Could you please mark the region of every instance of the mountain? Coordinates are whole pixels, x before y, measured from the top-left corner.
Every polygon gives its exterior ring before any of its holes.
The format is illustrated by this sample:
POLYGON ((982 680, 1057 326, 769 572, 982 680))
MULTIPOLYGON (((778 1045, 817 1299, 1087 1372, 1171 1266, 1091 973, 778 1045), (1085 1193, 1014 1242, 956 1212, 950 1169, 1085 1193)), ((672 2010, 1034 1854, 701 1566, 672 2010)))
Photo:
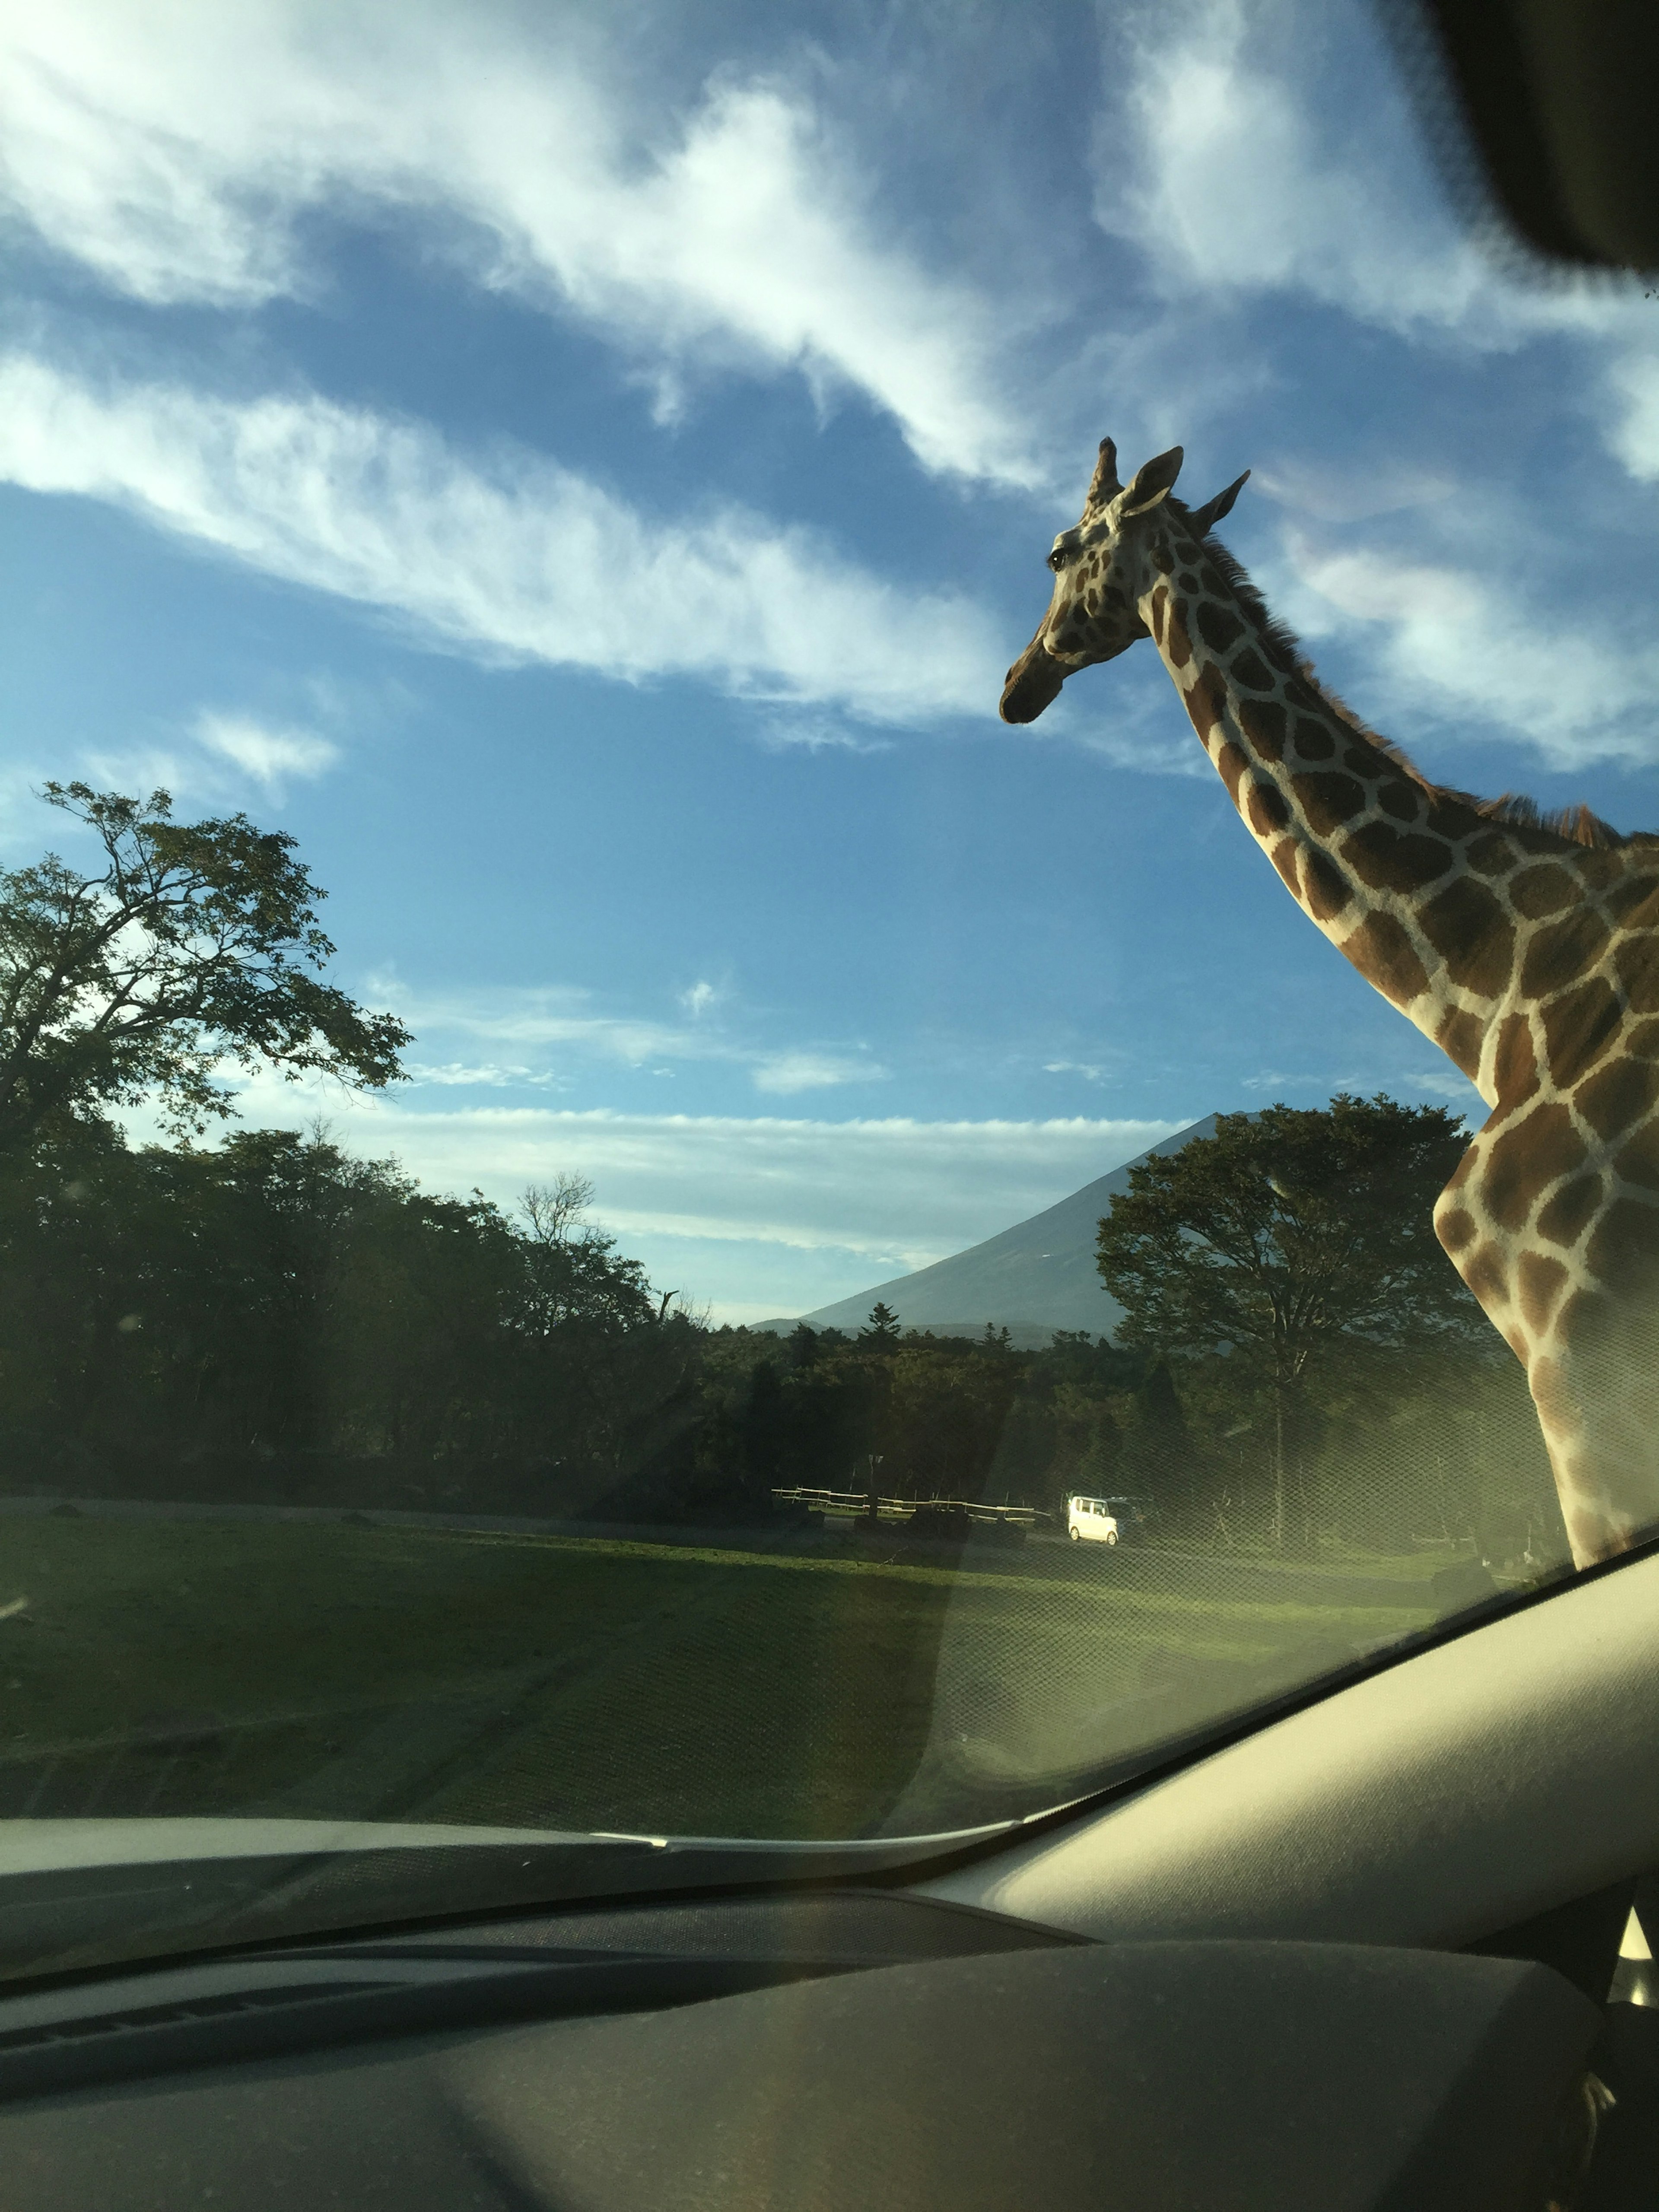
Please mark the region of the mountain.
MULTIPOLYGON (((981 1334, 988 1322, 1008 1329, 1015 1344, 1027 1349, 1044 1346, 1057 1328, 1109 1334, 1123 1311, 1104 1290, 1096 1268, 1096 1231, 1113 1198, 1128 1188, 1130 1170, 1146 1159, 1177 1151, 1193 1139, 1213 1134, 1217 1120, 1212 1115, 1179 1132, 1044 1211, 956 1255, 836 1302, 803 1316, 811 1326, 854 1330, 865 1325, 873 1304, 884 1300, 905 1327, 951 1334, 981 1334)), ((758 1325, 783 1333, 795 1325, 792 1319, 758 1325)))

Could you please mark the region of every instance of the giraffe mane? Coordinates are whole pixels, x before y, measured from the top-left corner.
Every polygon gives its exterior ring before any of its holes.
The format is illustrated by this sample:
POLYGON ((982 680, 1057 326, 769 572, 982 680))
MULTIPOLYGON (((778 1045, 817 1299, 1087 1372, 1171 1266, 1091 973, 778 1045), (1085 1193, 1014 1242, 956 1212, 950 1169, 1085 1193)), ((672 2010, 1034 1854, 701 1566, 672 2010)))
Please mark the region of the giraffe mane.
MULTIPOLYGON (((1338 720, 1418 785, 1432 801, 1465 806, 1483 818, 1523 828, 1574 846, 1609 848, 1659 842, 1659 832, 1620 832, 1583 804, 1547 810, 1525 793, 1506 792, 1487 799, 1431 780, 1400 744, 1376 732, 1316 675, 1313 663, 1288 625, 1271 612, 1240 561, 1211 532, 1197 538, 1202 555, 1212 563, 1260 635, 1271 656, 1281 667, 1296 672, 1338 720)), ((1191 525, 1192 510, 1171 495, 1165 503, 1182 520, 1191 525)))

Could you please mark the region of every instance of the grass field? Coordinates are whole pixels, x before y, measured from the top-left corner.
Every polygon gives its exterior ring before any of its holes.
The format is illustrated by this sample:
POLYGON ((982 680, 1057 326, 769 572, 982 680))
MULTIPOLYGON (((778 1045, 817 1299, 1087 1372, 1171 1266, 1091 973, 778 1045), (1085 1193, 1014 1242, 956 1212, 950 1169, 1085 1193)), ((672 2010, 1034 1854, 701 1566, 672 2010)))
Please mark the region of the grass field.
POLYGON ((1149 1555, 1080 1561, 1058 1547, 1033 1547, 996 1570, 647 1543, 341 1525, 16 1517, 0 1526, 0 1814, 273 1812, 703 1834, 830 1836, 870 1832, 904 1796, 904 1827, 957 1825, 1060 1799, 1099 1766, 1429 1623, 1425 1561, 1345 1561, 1339 1574, 1255 1572, 1149 1555))

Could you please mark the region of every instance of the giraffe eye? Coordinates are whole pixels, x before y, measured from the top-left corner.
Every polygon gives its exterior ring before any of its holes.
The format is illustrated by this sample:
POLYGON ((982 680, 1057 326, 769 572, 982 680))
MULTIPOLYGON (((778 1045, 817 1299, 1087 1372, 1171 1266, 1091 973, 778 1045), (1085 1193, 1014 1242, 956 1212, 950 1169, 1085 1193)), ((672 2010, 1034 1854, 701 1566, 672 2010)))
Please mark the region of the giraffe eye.
POLYGON ((1067 556, 1065 550, 1057 548, 1048 556, 1047 564, 1055 574, 1060 573, 1066 564, 1067 556))

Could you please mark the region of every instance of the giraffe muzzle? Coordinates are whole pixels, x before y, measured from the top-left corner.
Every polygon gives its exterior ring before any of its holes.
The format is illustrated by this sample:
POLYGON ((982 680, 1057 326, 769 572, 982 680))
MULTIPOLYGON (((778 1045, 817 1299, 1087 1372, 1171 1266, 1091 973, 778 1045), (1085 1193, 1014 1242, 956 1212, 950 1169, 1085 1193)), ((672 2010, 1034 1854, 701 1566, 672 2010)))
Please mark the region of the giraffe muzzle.
POLYGON ((1012 724, 1027 724, 1036 720, 1059 694, 1069 669, 1045 648, 1041 630, 1007 672, 999 710, 1002 720, 1012 724))

